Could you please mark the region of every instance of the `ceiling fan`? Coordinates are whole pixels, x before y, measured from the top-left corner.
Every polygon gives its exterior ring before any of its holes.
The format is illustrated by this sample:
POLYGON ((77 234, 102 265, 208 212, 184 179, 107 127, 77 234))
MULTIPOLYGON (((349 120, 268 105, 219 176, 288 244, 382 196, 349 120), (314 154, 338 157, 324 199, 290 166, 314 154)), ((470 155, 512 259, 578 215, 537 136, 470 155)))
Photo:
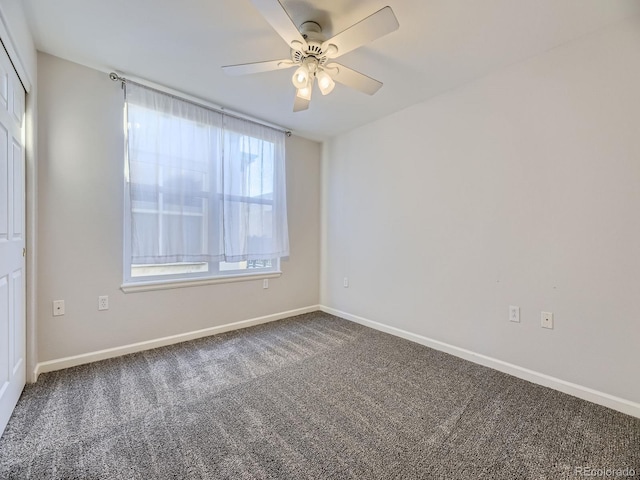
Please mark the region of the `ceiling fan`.
POLYGON ((330 94, 337 82, 367 94, 372 95, 378 91, 382 83, 361 73, 331 60, 398 29, 399 24, 391 8, 386 6, 329 39, 324 38, 321 25, 313 21, 306 21, 297 28, 278 0, 251 0, 253 4, 273 28, 287 43, 291 49, 291 58, 237 65, 223 66, 224 72, 230 75, 243 75, 297 67, 292 79, 296 92, 293 111, 296 112, 308 109, 314 84, 316 80, 320 91, 324 95, 330 94))

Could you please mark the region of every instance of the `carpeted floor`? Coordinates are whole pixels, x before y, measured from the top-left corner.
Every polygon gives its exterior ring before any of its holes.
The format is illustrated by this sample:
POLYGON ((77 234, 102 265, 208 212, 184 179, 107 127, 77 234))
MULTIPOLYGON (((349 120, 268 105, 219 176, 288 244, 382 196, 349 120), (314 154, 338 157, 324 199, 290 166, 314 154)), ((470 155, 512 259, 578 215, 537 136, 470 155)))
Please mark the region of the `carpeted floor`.
POLYGON ((43 375, 35 385, 28 385, 0 442, 0 479, 349 479, 584 479, 577 468, 616 469, 633 468, 640 479, 640 420, 323 313, 313 313, 247 329, 43 375))

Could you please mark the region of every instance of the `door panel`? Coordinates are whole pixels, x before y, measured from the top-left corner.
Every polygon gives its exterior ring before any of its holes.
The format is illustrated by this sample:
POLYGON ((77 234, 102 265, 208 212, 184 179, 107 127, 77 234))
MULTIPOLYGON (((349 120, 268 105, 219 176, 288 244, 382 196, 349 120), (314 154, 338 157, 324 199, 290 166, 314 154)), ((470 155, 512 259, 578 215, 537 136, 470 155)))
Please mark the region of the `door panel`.
MULTIPOLYGON (((8 342, 10 338, 9 334, 10 330, 9 299, 9 283, 6 275, 0 278, 0 351, 8 350, 9 348, 8 342)), ((7 389, 9 381, 11 377, 10 372, 11 368, 8 355, 0 355, 0 399, 3 392, 7 389)))
POLYGON ((23 240, 24 204, 24 183, 25 179, 23 170, 24 158, 21 146, 17 142, 14 138, 12 145, 12 159, 13 181, 12 187, 13 195, 13 210, 12 214, 13 220, 13 240, 23 240))
POLYGON ((17 125, 21 125, 24 114, 25 104, 25 93, 23 89, 21 83, 17 86, 14 85, 13 92, 12 113, 14 118, 17 125))
POLYGON ((4 242, 8 241, 8 237, 9 227, 8 222, 9 200, 9 190, 4 186, 8 186, 8 132, 4 126, 0 124, 0 184, 1 188, 0 195, 0 242, 4 242))
POLYGON ((4 110, 8 110, 8 84, 9 80, 8 78, 8 74, 2 61, 0 65, 0 108, 4 110))
POLYGON ((25 194, 24 118, 25 92, 5 51, 0 48, 0 434, 3 432, 25 384, 26 374, 26 359, 25 278, 25 261, 24 257, 25 237, 24 232, 25 194))
POLYGON ((11 349, 12 353, 12 375, 17 376, 25 361, 25 352, 26 338, 24 308, 24 281, 22 268, 13 272, 12 279, 13 305, 9 310, 13 312, 12 319, 13 322, 12 335, 13 344, 11 349))

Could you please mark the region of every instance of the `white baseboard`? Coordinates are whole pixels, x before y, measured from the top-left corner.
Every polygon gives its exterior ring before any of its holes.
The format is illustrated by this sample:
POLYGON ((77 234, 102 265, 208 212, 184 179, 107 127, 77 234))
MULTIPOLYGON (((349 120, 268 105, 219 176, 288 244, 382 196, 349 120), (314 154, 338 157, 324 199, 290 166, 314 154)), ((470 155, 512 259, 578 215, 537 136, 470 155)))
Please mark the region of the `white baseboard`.
POLYGON ((640 418, 640 404, 629 400, 624 399, 586 387, 569 382, 481 354, 416 334, 321 305, 319 310, 374 329, 400 337, 481 365, 503 372, 539 385, 545 386, 590 402, 604 406, 635 417, 640 418))
POLYGON ((253 326, 320 310, 318 305, 306 307, 222 325, 151 340, 136 343, 78 355, 58 359, 37 363, 30 380, 36 382, 39 374, 63 369, 133 353, 179 343, 204 337, 253 326))
POLYGON ((468 350, 345 312, 321 305, 316 305, 204 329, 88 353, 38 363, 33 371, 31 381, 35 382, 40 374, 142 351, 170 345, 278 320, 319 310, 368 327, 403 338, 458 357, 564 393, 640 418, 640 404, 528 369, 468 350))

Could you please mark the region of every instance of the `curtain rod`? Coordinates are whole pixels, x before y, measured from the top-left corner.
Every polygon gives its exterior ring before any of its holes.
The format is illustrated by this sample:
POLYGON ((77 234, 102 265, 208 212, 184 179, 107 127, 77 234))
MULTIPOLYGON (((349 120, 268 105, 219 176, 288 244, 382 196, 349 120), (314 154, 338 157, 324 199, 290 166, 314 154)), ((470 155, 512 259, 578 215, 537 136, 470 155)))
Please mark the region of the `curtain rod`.
POLYGON ((119 81, 123 84, 128 83, 134 84, 172 97, 179 100, 184 101, 193 105, 211 110, 233 118, 250 121, 273 129, 284 133, 287 137, 291 137, 292 132, 281 127, 241 115, 243 114, 232 113, 222 108, 218 108, 191 100, 172 93, 167 92, 121 76, 114 72, 109 73, 109 78, 113 81, 119 81))

